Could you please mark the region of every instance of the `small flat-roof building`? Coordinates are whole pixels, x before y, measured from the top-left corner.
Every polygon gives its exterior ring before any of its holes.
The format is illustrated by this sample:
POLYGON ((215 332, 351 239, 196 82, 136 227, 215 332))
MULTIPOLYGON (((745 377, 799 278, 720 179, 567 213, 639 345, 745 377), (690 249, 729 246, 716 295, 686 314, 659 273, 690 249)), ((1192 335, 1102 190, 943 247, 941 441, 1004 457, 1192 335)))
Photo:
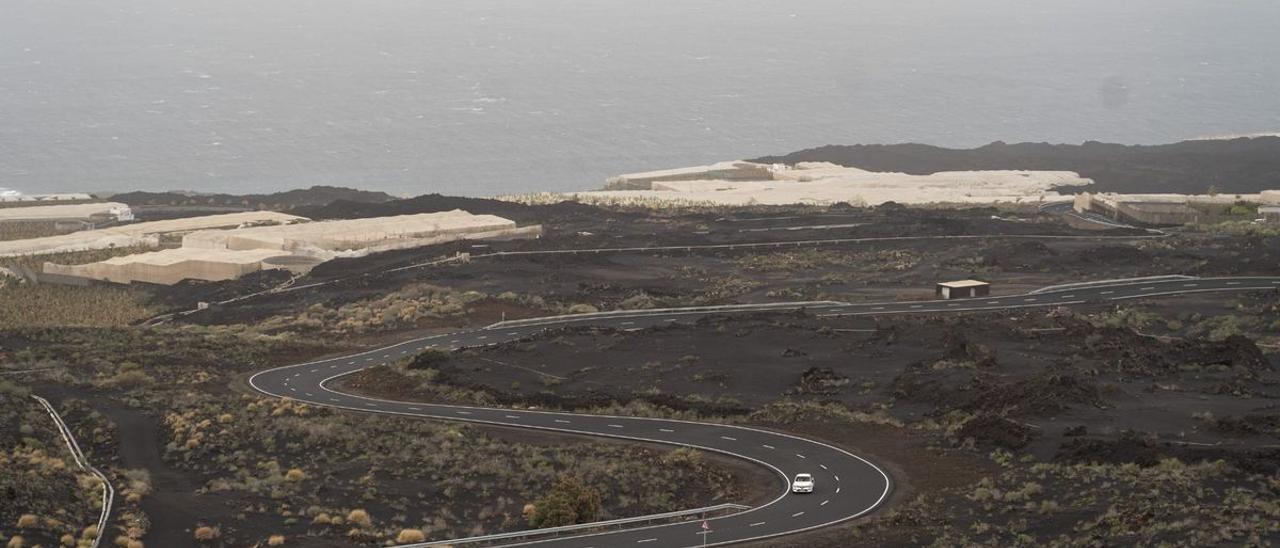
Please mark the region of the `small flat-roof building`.
POLYGON ((944 282, 937 284, 935 292, 936 296, 942 299, 947 299, 970 298, 990 295, 990 283, 977 280, 960 280, 958 281, 944 282))
POLYGON ((1262 206, 1258 208, 1258 214, 1265 222, 1269 223, 1280 224, 1280 206, 1262 206))

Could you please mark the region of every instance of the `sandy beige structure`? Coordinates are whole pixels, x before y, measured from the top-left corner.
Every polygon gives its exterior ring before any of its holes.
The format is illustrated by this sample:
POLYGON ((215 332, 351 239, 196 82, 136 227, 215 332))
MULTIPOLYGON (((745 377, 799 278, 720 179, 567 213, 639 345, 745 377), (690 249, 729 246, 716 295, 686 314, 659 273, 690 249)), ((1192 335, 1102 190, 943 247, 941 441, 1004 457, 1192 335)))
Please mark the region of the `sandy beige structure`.
MULTIPOLYGON (((106 218, 125 221, 132 220, 132 213, 130 208, 127 204, 114 202, 102 203, 18 206, 0 208, 0 222, 13 221, 45 221, 79 219, 106 218)), ((29 202, 37 205, 41 202, 29 202)))
POLYGON ((1264 205, 1280 205, 1280 191, 1269 190, 1254 194, 1217 194, 1211 195, 1153 194, 1081 193, 1074 198, 1073 207, 1078 212, 1088 212, 1100 214, 1119 221, 1153 225, 1170 225, 1218 222, 1232 217, 1225 212, 1233 205, 1240 202, 1264 205))
POLYGON ((91 264, 70 266, 45 263, 44 274, 121 283, 141 282, 170 285, 186 279, 217 281, 233 279, 264 269, 286 269, 296 274, 304 273, 320 262, 338 257, 357 257, 380 251, 418 247, 463 239, 516 238, 540 236, 541 226, 517 227, 513 221, 490 215, 475 215, 459 210, 447 212, 389 217, 302 223, 191 232, 183 237, 183 248, 129 255, 91 264))
POLYGON ((344 220, 226 230, 193 232, 183 238, 183 247, 188 248, 237 250, 268 249, 326 258, 349 256, 354 252, 397 248, 404 245, 417 246, 460 239, 492 237, 517 228, 513 221, 491 215, 473 215, 460 209, 446 212, 387 217, 344 220))
POLYGON ((305 221, 302 217, 267 211, 254 211, 181 219, 125 224, 103 229, 82 231, 64 235, 9 241, 0 241, 0 257, 24 256, 120 247, 159 247, 159 235, 182 233, 205 229, 236 227, 247 225, 269 223, 285 223, 305 221))
POLYGON ((263 269, 263 261, 287 254, 279 251, 261 250, 230 251, 226 250, 177 248, 131 255, 85 265, 61 265, 46 263, 43 269, 45 273, 119 283, 145 282, 149 283, 171 285, 186 279, 217 281, 234 279, 263 269))
POLYGON ((648 190, 608 190, 574 194, 584 198, 650 199, 735 205, 754 204, 778 205, 803 203, 826 204, 840 202, 873 205, 891 201, 906 204, 953 203, 1035 202, 1046 199, 1063 198, 1054 189, 1059 187, 1092 184, 1091 180, 1083 178, 1074 172, 1056 171, 986 171, 942 172, 926 175, 873 172, 825 163, 802 163, 794 167, 758 165, 754 173, 767 172, 768 179, 751 180, 700 179, 696 180, 668 179, 650 181, 648 190))

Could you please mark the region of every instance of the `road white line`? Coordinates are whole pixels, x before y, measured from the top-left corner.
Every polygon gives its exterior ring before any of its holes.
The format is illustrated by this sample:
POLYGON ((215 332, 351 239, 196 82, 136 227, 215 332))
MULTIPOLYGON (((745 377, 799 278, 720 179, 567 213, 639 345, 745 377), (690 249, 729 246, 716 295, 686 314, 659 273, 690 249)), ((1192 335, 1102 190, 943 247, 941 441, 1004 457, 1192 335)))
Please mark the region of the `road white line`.
POLYGON ((289 390, 296 393, 297 391, 297 389, 293 387, 290 387, 289 390))
POLYGON ((824 506, 828 504, 829 502, 829 500, 824 500, 820 505, 820 506, 824 506))
POLYGON ((801 459, 807 459, 807 457, 801 454, 796 453, 795 456, 801 459))
POLYGON ((1140 290, 1143 291, 1150 291, 1155 289, 1155 287, 1153 286, 1148 286, 1144 287, 1141 287, 1140 290))
POLYGON ((401 353, 399 354, 404 355, 408 353, 408 350, 403 350, 399 352, 401 353))
POLYGON ((989 301, 985 303, 988 304, 1000 304, 1000 301, 989 301))
POLYGON ((838 494, 840 493, 841 489, 840 487, 837 487, 835 493, 838 494))
POLYGON ((1024 302, 1034 302, 1038 300, 1037 298, 1028 298, 1024 299, 1024 302))
POLYGON ((454 339, 450 341, 450 344, 457 344, 459 342, 458 339, 454 339))
POLYGON ((506 334, 509 336, 515 336, 519 334, 518 332, 510 332, 506 334))
POLYGON ((615 428, 624 428, 624 426, 619 424, 609 424, 608 427, 615 428))
POLYGON ((477 340, 484 340, 488 338, 487 336, 481 336, 477 337, 477 340))
POLYGON ((353 365, 357 362, 353 361, 350 361, 349 360, 348 365, 353 365))
POLYGON ((758 522, 749 524, 749 527, 753 527, 763 525, 767 523, 765 522, 761 521, 763 522, 758 522))
POLYGON ((1113 291, 1103 291, 1099 294, 1106 295, 1112 294, 1115 292, 1113 291))
POLYGON ((304 392, 305 395, 309 397, 314 397, 314 394, 308 392, 304 392))
POLYGON ((620 325, 634 325, 635 322, 633 321, 628 321, 624 322, 621 322, 620 325))
POLYGON ((506 415, 503 417, 510 419, 520 419, 521 417, 514 415, 506 415))
POLYGON ((910 305, 909 308, 916 309, 922 308, 923 305, 910 305))
POLYGON ((663 428, 660 428, 659 431, 667 433, 671 433, 675 432, 675 430, 663 428))
POLYGON ((720 438, 725 440, 732 441, 737 441, 737 439, 732 437, 726 436, 720 436, 720 438))
POLYGON ((838 475, 834 475, 834 479, 838 482, 840 481, 840 479, 838 475))
POLYGON ((1231 281, 1233 282, 1226 282, 1226 285, 1239 285, 1243 282, 1235 281, 1231 281))
POLYGON ((763 448, 764 447, 771 450, 777 449, 774 446, 766 444, 763 444, 763 448))
POLYGON ((818 465, 824 470, 828 470, 828 468, 826 465, 822 464, 818 465))
POLYGON ((873 307, 872 310, 884 310, 887 308, 885 307, 882 306, 878 307, 873 307))
POLYGON ((376 404, 372 403, 366 403, 366 406, 371 407, 380 407, 376 404))
POLYGON ((464 415, 471 415, 472 413, 468 411, 456 411, 457 414, 464 415))
POLYGON ((554 422, 563 424, 567 424, 571 422, 567 420, 558 419, 554 419, 556 420, 554 422))
POLYGON ((790 517, 794 518, 799 517, 805 514, 805 512, 803 511, 795 513, 790 517))
POLYGON ((655 538, 649 538, 651 539, 646 539, 635 541, 638 543, 644 543, 653 542, 659 539, 655 538))
POLYGON ((1068 295, 1064 295, 1059 298, 1065 299, 1068 299, 1075 298, 1075 296, 1074 294, 1070 294, 1068 295))
POLYGON ((417 407, 408 407, 409 410, 417 411, 421 411, 421 408, 417 407))
POLYGON ((1183 284, 1182 287, 1198 287, 1199 285, 1200 284, 1190 283, 1188 284, 1183 284))

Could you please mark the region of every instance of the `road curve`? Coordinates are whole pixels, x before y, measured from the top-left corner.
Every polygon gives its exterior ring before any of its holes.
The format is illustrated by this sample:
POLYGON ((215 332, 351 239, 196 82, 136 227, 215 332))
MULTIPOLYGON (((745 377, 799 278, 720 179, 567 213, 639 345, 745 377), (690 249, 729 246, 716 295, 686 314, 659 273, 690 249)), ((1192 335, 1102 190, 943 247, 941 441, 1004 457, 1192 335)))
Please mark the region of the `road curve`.
MULTIPOLYGON (((442 405, 382 400, 339 392, 326 386, 330 380, 376 365, 390 363, 430 348, 446 349, 488 345, 525 338, 548 328, 578 325, 606 326, 627 329, 664 324, 714 314, 803 308, 819 316, 908 314, 998 310, 1069 305, 1204 292, 1280 289, 1280 276, 1113 281, 1081 286, 1052 288, 1036 293, 960 300, 859 303, 826 302, 735 306, 731 310, 677 309, 553 317, 412 340, 356 354, 270 369, 253 375, 248 382, 256 390, 270 396, 283 397, 327 407, 635 440, 691 447, 746 459, 776 472, 780 496, 761 506, 733 515, 710 519, 707 547, 792 534, 849 520, 872 512, 886 499, 893 485, 888 475, 870 461, 839 448, 787 434, 739 426, 671 420, 442 405), (817 487, 813 494, 793 495, 787 493, 790 477, 801 472, 814 474, 817 487)), ((580 548, 629 546, 694 547, 703 545, 703 532, 698 522, 659 525, 619 531, 522 543, 580 548)))

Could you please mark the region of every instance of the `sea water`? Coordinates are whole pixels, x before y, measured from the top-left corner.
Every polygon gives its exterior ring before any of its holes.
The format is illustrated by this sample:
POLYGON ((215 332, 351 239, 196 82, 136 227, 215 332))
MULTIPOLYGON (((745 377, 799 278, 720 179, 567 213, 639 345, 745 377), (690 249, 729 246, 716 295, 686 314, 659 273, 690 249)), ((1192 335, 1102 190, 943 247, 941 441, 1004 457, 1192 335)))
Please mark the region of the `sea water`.
POLYGON ((1204 136, 1272 132, 1280 128, 1280 3, 1273 0, 865 0, 100 0, 0 0, 0 186, 32 192, 139 189, 247 193, 321 184, 353 186, 402 194, 433 192, 476 195, 594 188, 614 174, 778 153, 824 144, 917 142, 967 147, 995 140, 1015 141, 1159 143, 1204 136))

